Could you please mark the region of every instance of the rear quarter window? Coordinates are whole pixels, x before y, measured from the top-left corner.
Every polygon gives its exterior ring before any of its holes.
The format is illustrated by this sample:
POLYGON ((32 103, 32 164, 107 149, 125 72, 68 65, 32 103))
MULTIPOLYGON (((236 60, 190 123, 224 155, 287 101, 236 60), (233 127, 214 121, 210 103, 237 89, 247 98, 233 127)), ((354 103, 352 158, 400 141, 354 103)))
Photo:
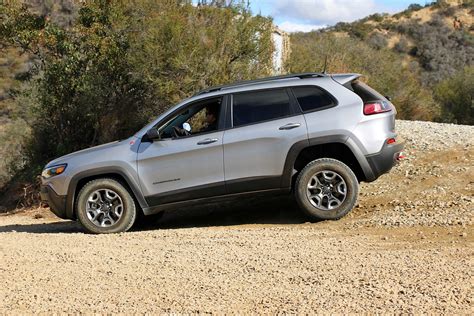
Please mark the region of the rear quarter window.
POLYGON ((364 103, 372 101, 383 100, 385 100, 385 97, 369 86, 361 81, 356 80, 345 84, 346 87, 355 93, 362 99, 364 103))
POLYGON ((300 87, 292 87, 292 90, 303 112, 319 110, 325 109, 333 106, 337 105, 337 101, 334 97, 324 90, 318 87, 314 86, 302 86, 300 87))

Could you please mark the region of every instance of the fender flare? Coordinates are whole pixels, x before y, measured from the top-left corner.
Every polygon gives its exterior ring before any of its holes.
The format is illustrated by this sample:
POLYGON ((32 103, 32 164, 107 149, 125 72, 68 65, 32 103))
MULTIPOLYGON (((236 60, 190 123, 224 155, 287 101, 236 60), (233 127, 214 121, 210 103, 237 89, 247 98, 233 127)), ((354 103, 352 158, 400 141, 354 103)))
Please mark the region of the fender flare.
POLYGON ((134 179, 132 175, 127 171, 122 169, 122 168, 110 166, 111 167, 102 167, 91 169, 85 170, 74 175, 71 179, 68 188, 66 202, 66 213, 68 218, 75 218, 74 213, 75 195, 78 183, 82 180, 89 177, 98 177, 102 175, 117 175, 124 179, 127 184, 137 200, 139 204, 142 209, 148 207, 148 205, 142 193, 139 185, 134 179))
POLYGON ((336 135, 331 135, 312 138, 296 142, 289 150, 285 162, 281 182, 281 188, 290 188, 292 184, 292 178, 294 174, 294 165, 299 154, 305 149, 313 146, 334 143, 339 143, 348 147, 356 158, 363 172, 367 182, 373 181, 375 178, 374 174, 363 152, 357 142, 347 135, 340 134, 336 135))

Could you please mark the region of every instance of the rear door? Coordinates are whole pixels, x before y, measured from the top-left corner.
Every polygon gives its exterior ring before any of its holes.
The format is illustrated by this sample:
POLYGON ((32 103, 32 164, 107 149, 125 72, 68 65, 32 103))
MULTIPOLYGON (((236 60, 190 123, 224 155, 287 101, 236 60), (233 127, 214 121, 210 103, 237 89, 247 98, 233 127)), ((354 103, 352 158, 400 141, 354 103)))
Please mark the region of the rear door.
POLYGON ((224 132, 224 166, 227 193, 235 193, 271 189, 280 188, 286 158, 292 145, 303 140, 307 140, 307 133, 305 120, 294 101, 290 97, 289 90, 285 88, 236 93, 231 96, 231 128, 224 132))

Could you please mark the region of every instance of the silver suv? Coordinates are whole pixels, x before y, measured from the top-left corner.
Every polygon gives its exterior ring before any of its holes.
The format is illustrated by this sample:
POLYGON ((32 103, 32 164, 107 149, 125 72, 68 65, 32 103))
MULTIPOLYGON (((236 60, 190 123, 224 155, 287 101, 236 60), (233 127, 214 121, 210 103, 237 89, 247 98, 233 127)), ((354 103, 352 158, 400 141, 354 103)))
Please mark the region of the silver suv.
POLYGON ((192 204, 218 201, 247 195, 293 193, 301 209, 312 219, 339 219, 350 211, 356 203, 360 181, 373 181, 392 167, 401 156, 403 145, 395 133, 395 108, 388 99, 358 80, 359 74, 337 74, 303 73, 242 82, 231 85, 210 88, 200 92, 167 111, 130 138, 72 153, 50 162, 42 173, 41 197, 60 218, 79 220, 86 230, 93 233, 112 233, 126 231, 131 228, 138 216, 156 214, 192 204))

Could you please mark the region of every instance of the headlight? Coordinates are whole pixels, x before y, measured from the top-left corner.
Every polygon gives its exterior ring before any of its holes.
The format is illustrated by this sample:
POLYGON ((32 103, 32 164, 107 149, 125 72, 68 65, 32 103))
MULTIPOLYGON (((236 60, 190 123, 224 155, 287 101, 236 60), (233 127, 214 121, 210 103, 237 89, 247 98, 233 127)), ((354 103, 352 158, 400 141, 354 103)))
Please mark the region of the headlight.
POLYGON ((62 165, 58 165, 47 168, 43 170, 41 176, 46 179, 63 173, 65 170, 67 166, 67 164, 60 164, 62 165))

